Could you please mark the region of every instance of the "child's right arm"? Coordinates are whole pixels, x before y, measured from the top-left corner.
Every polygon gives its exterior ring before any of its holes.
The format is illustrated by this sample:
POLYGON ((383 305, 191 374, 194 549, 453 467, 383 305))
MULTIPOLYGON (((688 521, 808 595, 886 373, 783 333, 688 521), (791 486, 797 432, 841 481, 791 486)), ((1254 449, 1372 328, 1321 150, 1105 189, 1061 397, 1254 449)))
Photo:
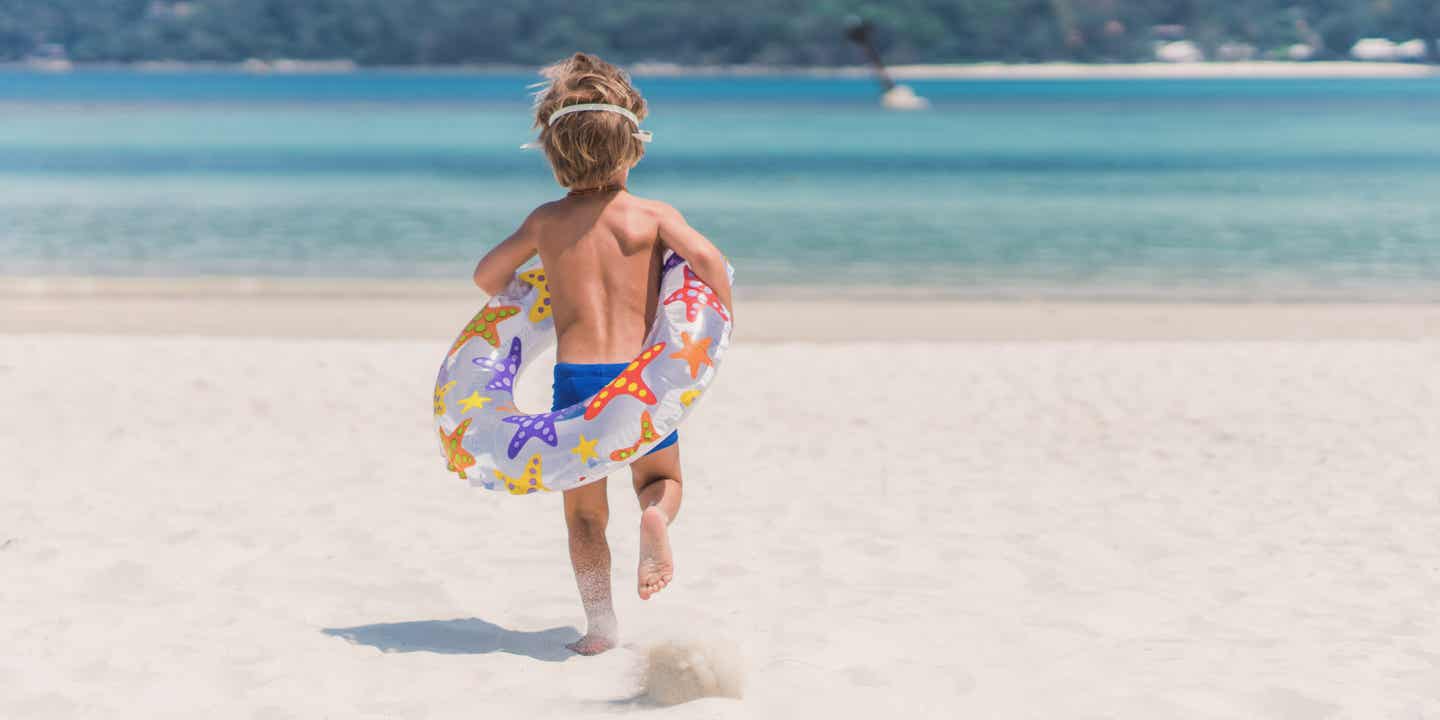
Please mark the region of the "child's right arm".
POLYGON ((504 289, 514 275, 517 269, 537 253, 537 240, 541 233, 540 226, 542 213, 540 208, 530 214, 518 229, 514 233, 491 250, 478 262, 473 275, 474 284, 489 295, 494 296, 504 289))
POLYGON ((711 287, 720 301, 734 315, 731 293, 731 286, 724 256, 706 237, 689 226, 679 211, 667 204, 659 203, 659 237, 661 242, 686 260, 699 279, 711 287))

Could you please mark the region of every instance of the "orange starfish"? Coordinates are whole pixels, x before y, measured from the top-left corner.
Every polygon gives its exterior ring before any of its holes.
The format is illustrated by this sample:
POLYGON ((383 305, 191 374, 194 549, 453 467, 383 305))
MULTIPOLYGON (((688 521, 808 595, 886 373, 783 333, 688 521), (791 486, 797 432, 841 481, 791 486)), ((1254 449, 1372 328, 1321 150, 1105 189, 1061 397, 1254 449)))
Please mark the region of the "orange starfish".
POLYGON ((660 440, 659 436, 654 429, 651 417, 647 411, 642 411, 640 436, 635 443, 628 447, 612 451, 609 456, 612 461, 624 461, 633 455, 642 444, 660 440))
POLYGON ((586 420, 594 419, 615 397, 627 395, 637 398, 646 404, 655 404, 658 400, 653 392, 640 376, 643 371, 665 348, 666 343, 660 342, 647 349, 634 361, 613 381, 600 391, 587 407, 584 416, 586 420))
POLYGON ((472 419, 468 418, 460 423, 452 434, 447 435, 442 429, 438 430, 441 441, 442 448, 447 458, 447 469, 458 474, 461 479, 468 479, 465 470, 476 464, 475 458, 462 447, 462 439, 472 419))
POLYGON ((692 379, 698 378, 699 369, 703 366, 714 365, 708 355, 708 349, 712 341, 709 337, 703 338, 697 342, 692 342, 690 334, 682 331, 682 350, 669 355, 670 358, 681 359, 687 363, 692 379))
POLYGON ((480 310, 464 328, 447 355, 452 355, 474 337, 479 336, 495 348, 499 348, 499 338, 497 326, 502 321, 520 313, 520 308, 513 306, 501 306, 493 308, 487 307, 480 310))

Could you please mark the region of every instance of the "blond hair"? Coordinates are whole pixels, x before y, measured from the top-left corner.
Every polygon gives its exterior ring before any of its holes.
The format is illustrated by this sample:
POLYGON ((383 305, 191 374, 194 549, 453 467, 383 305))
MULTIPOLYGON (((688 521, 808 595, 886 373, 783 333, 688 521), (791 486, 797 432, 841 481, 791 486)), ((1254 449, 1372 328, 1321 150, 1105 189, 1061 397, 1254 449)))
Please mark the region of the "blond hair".
POLYGON ((647 112, 646 101, 630 83, 628 74, 594 55, 577 53, 571 57, 544 68, 540 74, 549 80, 536 95, 534 126, 540 129, 538 143, 544 152, 557 182, 566 188, 585 188, 603 185, 618 172, 633 166, 644 156, 644 144, 633 135, 638 129, 628 118, 612 112, 577 112, 564 116, 552 126, 548 124, 551 115, 562 107, 584 103, 606 103, 626 108, 643 120, 647 112))

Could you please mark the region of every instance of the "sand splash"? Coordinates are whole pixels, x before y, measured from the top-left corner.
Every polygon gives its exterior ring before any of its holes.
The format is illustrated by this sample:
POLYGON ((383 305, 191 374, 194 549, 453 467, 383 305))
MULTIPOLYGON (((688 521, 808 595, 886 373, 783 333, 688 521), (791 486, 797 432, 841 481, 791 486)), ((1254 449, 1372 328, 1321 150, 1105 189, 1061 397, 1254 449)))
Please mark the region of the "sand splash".
POLYGON ((649 646, 645 651, 641 685, 645 698, 659 705, 673 705, 707 697, 741 698, 743 694, 744 670, 740 652, 734 644, 725 641, 690 639, 668 639, 649 646))

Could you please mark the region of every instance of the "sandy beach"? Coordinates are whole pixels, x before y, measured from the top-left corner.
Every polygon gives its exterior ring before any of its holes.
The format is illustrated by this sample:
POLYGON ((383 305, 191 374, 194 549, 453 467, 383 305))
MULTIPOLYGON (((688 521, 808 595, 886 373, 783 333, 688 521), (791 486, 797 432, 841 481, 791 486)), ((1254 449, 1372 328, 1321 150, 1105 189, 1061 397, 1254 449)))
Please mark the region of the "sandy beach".
MULTIPOLYGON (((611 483, 611 538, 625 647, 598 658, 575 658, 562 648, 583 621, 569 571, 558 496, 511 498, 474 490, 444 471, 430 423, 430 385, 440 351, 470 309, 447 295, 389 300, 381 288, 366 305, 321 291, 220 296, 11 292, 0 298, 0 568, 0 714, 7 718, 132 717, 358 718, 575 717, 643 712, 666 718, 810 717, 1423 718, 1440 712, 1439 562, 1440 504, 1440 323, 1434 306, 888 304, 880 320, 843 306, 742 305, 738 338, 712 395, 685 429, 686 505, 674 528, 677 581, 648 604, 633 595, 637 513, 625 481, 611 483), (746 695, 657 708, 641 692, 637 670, 648 647, 673 640, 739 650, 746 695), (777 335, 796 309, 850 319, 777 335)), ((526 376, 520 387, 529 407, 545 402, 548 377, 526 376)))

